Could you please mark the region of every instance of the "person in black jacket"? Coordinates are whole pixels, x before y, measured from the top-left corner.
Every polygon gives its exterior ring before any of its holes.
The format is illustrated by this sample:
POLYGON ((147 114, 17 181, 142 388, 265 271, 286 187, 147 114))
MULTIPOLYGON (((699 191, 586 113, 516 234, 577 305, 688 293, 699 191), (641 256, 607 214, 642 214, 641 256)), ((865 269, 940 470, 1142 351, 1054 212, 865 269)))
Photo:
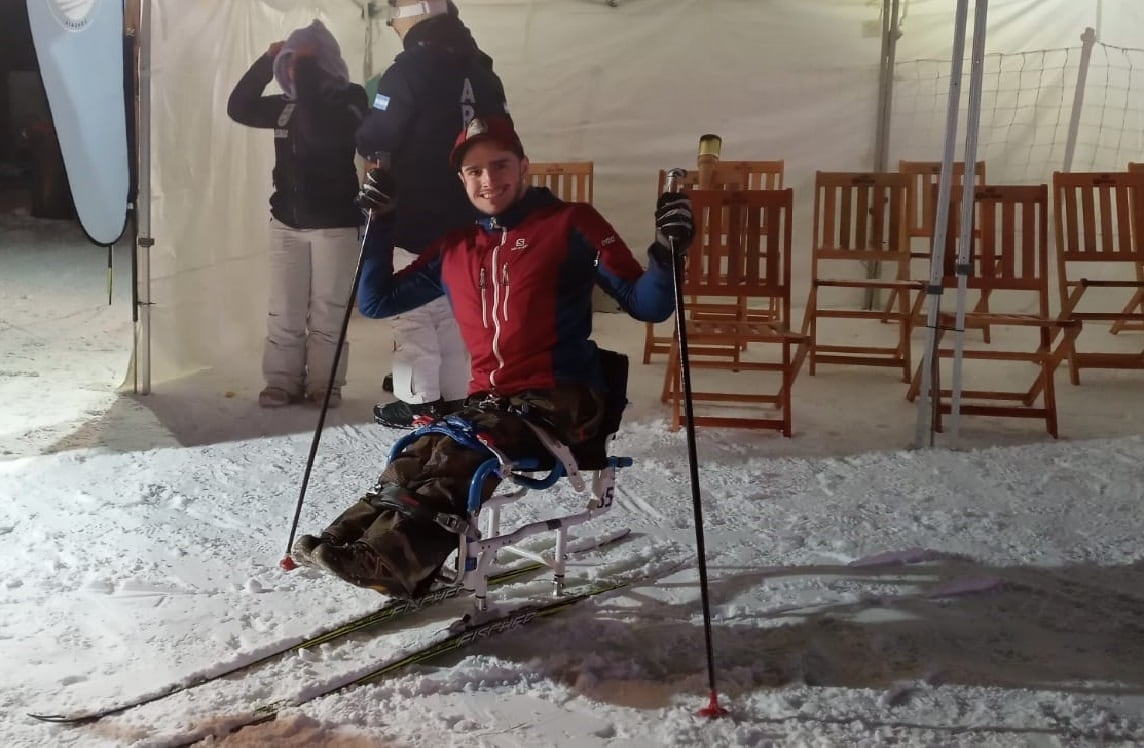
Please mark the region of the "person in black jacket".
MULTIPOLYGON (((449 157, 456 134, 474 117, 507 116, 504 87, 492 68, 492 60, 479 49, 452 2, 445 0, 398 0, 390 9, 390 23, 402 40, 403 50, 381 77, 371 110, 357 133, 357 151, 368 160, 380 159, 391 173, 402 197, 393 232, 396 268, 411 263, 421 251, 449 231, 471 225, 480 216, 467 197, 449 157)), ((461 406, 469 378, 469 360, 447 299, 442 299, 392 318, 395 349, 392 364, 394 401, 374 408, 375 419, 383 425, 408 428, 417 417, 437 417, 461 406)))
MULTIPOLYGON (((324 400, 356 267, 362 212, 353 203, 358 189, 358 172, 355 162, 354 137, 368 106, 364 88, 351 82, 337 41, 319 20, 292 32, 284 42, 274 42, 237 83, 228 101, 228 115, 239 124, 274 130, 275 158, 271 199, 270 291, 267 330, 262 363, 265 386, 258 398, 263 407, 278 407, 306 399, 320 404, 324 400), (263 90, 274 78, 284 94, 263 96, 263 90)), ((338 406, 348 363, 348 345, 344 345, 328 403, 338 406)))

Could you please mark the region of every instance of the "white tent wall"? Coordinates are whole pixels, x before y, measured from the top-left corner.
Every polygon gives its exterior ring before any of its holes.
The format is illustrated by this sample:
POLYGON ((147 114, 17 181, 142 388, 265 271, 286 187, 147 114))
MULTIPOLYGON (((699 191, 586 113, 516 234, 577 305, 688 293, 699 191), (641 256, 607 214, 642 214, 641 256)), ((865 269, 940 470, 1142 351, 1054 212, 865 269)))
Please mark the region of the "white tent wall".
MULTIPOLYGON (((152 233, 156 245, 151 249, 152 380, 162 381, 222 362, 236 355, 259 356, 265 331, 267 254, 273 147, 272 132, 240 126, 226 117, 227 100, 237 80, 272 43, 319 17, 337 37, 353 77, 360 79, 366 39, 361 9, 351 0, 304 3, 281 0, 230 0, 187 3, 180 0, 152 0, 151 39, 152 150, 151 183, 152 233)), ((266 92, 279 91, 273 82, 266 92)))
MULTIPOLYGON (((510 104, 530 156, 538 161, 586 159, 596 163, 596 202, 641 258, 650 237, 657 169, 675 166, 694 168, 699 135, 710 131, 724 137, 723 159, 784 159, 795 190, 822 163, 844 168, 867 168, 873 153, 879 40, 861 37, 861 22, 878 14, 861 2, 749 2, 721 0, 623 0, 613 9, 600 2, 469 1, 461 3, 462 14, 505 82, 510 104), (807 123, 813 123, 813 137, 808 137, 807 123)), ((380 35, 391 53, 374 52, 379 65, 397 48, 395 35, 380 35)))
MULTIPOLYGON (((601 0, 457 0, 463 19, 495 62, 529 155, 535 160, 593 160, 596 165, 596 203, 641 257, 648 242, 657 168, 694 165, 698 135, 710 131, 724 136, 723 159, 786 159, 787 185, 795 189, 795 301, 805 298, 810 264, 797 248, 809 238, 814 170, 872 169, 875 137, 880 39, 868 31, 879 23, 882 3, 876 0, 620 0, 614 9, 601 0)), ((335 32, 355 80, 362 76, 366 24, 354 0, 297 3, 266 0, 152 1, 153 256, 153 379, 159 381, 238 356, 258 356, 264 326, 266 226, 272 152, 270 135, 235 125, 225 115, 226 98, 238 77, 269 44, 317 15, 335 32)), ((1009 52, 1076 47, 1085 26, 1100 27, 1107 43, 1133 44, 1144 35, 1144 14, 1135 0, 992 0, 988 49, 1009 52)), ((946 0, 901 0, 904 21, 897 62, 932 57, 948 76, 954 4, 946 0)), ((374 21, 373 68, 383 70, 400 49, 395 33, 374 21)), ((908 139, 910 120, 893 121, 892 143, 908 139)))

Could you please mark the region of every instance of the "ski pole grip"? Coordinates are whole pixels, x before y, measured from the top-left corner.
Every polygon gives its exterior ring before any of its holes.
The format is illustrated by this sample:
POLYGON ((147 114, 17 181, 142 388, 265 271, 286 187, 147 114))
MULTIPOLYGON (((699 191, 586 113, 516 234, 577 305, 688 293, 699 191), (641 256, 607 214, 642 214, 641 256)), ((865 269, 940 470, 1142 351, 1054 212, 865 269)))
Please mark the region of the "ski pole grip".
POLYGON ((677 192, 680 180, 687 176, 687 170, 680 168, 671 168, 665 172, 665 192, 677 192))

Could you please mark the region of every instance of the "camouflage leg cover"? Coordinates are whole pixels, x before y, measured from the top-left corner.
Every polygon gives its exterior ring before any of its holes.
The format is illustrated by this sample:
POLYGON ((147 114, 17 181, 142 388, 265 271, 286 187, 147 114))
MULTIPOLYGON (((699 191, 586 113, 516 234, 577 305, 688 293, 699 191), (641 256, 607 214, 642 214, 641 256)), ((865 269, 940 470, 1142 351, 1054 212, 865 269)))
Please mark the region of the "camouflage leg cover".
MULTIPOLYGON (((572 444, 595 436, 603 416, 603 402, 598 393, 586 387, 560 387, 550 391, 530 392, 509 398, 470 398, 468 404, 454 415, 470 421, 490 436, 499 449, 514 458, 542 455, 546 452, 519 412, 525 412, 533 422, 547 422, 557 434, 572 444)), ((345 542, 364 541, 385 563, 389 576, 400 581, 408 595, 419 589, 440 567, 457 546, 457 537, 431 521, 373 505, 369 494, 340 516, 326 531, 345 542)), ((489 458, 489 453, 468 448, 441 434, 429 433, 415 440, 390 462, 381 475, 376 493, 397 490, 411 493, 421 505, 436 512, 466 515, 469 484, 478 467, 489 458)), ((495 477, 487 479, 482 498, 487 500, 500 480, 495 477)))

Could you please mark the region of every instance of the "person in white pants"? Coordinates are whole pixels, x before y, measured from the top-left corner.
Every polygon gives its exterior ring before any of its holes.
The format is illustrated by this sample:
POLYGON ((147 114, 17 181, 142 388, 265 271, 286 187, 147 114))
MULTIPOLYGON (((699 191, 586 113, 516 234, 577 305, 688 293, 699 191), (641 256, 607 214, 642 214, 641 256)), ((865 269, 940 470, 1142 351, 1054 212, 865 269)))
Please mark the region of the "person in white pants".
MULTIPOLYGON (((271 219, 269 304, 262 367, 266 387, 280 390, 296 401, 301 394, 319 404, 324 400, 351 291, 359 250, 359 230, 354 228, 294 229, 275 219, 271 219)), ((348 366, 349 344, 344 342, 330 395, 330 406, 338 405, 348 366)))
POLYGON ((338 406, 348 362, 348 345, 338 357, 337 348, 356 269, 361 211, 355 204, 358 182, 354 138, 368 105, 363 87, 351 83, 336 40, 318 19, 308 26, 294 30, 285 41, 272 43, 237 83, 228 100, 228 115, 239 124, 273 130, 275 147, 274 191, 270 198, 271 226, 268 320, 263 357, 264 388, 259 395, 260 406, 277 407, 306 400, 338 406), (262 95, 270 80, 277 80, 283 94, 262 95))
MULTIPOLYGON (((470 370, 469 356, 460 336, 458 325, 447 299, 441 298, 430 303, 391 318, 395 343, 392 365, 394 395, 400 402, 417 405, 444 401, 446 409, 455 409, 466 396, 470 370)), ((399 248, 394 248, 394 268, 399 269, 413 262, 418 255, 399 248)))

